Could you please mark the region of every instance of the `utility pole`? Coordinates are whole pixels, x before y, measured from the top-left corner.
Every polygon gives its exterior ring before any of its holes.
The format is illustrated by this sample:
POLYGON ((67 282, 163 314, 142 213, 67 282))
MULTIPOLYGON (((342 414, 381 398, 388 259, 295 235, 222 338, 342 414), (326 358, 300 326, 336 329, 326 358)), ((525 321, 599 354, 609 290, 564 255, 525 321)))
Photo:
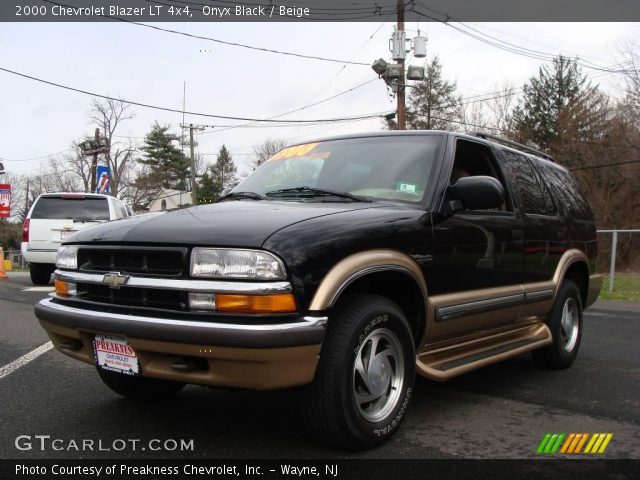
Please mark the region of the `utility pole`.
POLYGON ((189 128, 190 148, 191 176, 192 186, 192 197, 193 205, 197 205, 197 192, 196 169, 195 163, 194 144, 194 130, 202 131, 207 127, 198 125, 194 126, 191 122, 188 126, 183 124, 180 126, 183 128, 189 128))
MULTIPOLYGON (((404 80, 402 85, 398 85, 397 98, 397 102, 398 130, 406 130, 406 115, 405 92, 404 80)), ((404 0, 397 0, 397 29, 400 33, 404 31, 404 0)), ((398 63, 401 67, 404 73, 405 61, 403 57, 398 63)))
POLYGON ((421 35, 418 29, 418 35, 409 40, 406 36, 404 18, 405 9, 404 0, 397 0, 397 24, 390 40, 390 47, 392 59, 398 63, 389 63, 382 58, 375 61, 371 66, 375 73, 383 80, 396 96, 397 100, 397 110, 396 114, 385 116, 390 129, 406 130, 406 94, 407 81, 424 81, 425 67, 409 65, 405 73, 406 53, 413 50, 413 56, 417 59, 425 58, 427 53, 426 45, 427 41, 426 36, 421 35), (390 120, 397 114, 397 124, 390 120), (407 42, 410 42, 410 48, 407 50, 407 42))
POLYGON ((92 155, 93 157, 91 169, 91 177, 90 192, 94 191, 96 187, 96 173, 97 169, 98 155, 102 153, 107 153, 109 148, 109 142, 107 138, 100 136, 100 128, 95 128, 95 135, 93 139, 90 137, 79 144, 79 147, 83 156, 87 156, 92 155))
POLYGON ((191 166, 192 188, 192 199, 193 205, 197 205, 197 187, 196 182, 195 159, 194 152, 193 129, 193 124, 191 124, 189 129, 190 133, 190 152, 191 166))
POLYGON ((25 202, 24 217, 26 218, 29 208, 29 199, 30 181, 27 177, 26 188, 25 202))
MULTIPOLYGON (((93 154, 92 166, 91 171, 91 188, 90 192, 94 193, 93 192, 96 187, 96 174, 97 170, 98 154, 96 149, 93 154)), ((95 132, 95 138, 97 144, 99 142, 100 134, 100 129, 96 127, 95 132)))

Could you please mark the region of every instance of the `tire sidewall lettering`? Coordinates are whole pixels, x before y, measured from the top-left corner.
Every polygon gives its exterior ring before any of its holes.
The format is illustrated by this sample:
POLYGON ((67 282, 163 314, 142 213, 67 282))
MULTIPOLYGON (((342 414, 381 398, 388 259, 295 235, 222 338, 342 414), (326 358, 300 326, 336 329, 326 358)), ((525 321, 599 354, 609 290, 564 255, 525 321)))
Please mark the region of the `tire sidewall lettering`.
MULTIPOLYGON (((381 438, 389 436, 397 430, 408 408, 411 399, 413 395, 413 379, 412 377, 415 373, 408 374, 409 369, 405 368, 405 377, 403 382, 404 394, 398 401, 397 405, 388 417, 381 422, 376 423, 372 423, 360 417, 356 410, 354 404, 354 414, 357 424, 377 437, 381 438)), ((351 361, 353 363, 360 347, 371 332, 378 328, 385 328, 392 331, 395 335, 399 335, 397 331, 393 326, 394 323, 403 321, 392 313, 376 313, 366 324, 362 329, 352 350, 351 361)), ((407 366, 411 363, 415 361, 414 355, 409 355, 403 350, 404 359, 407 366)))

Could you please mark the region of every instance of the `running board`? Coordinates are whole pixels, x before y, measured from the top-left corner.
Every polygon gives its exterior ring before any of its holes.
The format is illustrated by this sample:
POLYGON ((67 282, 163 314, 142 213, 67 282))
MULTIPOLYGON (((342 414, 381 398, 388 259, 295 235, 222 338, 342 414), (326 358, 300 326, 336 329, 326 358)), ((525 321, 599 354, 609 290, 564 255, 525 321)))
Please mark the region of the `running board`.
POLYGON ((418 355, 416 365, 418 373, 427 378, 438 381, 443 381, 482 367, 547 345, 552 342, 552 335, 546 324, 539 323, 534 325, 490 336, 435 350, 426 350, 418 355))

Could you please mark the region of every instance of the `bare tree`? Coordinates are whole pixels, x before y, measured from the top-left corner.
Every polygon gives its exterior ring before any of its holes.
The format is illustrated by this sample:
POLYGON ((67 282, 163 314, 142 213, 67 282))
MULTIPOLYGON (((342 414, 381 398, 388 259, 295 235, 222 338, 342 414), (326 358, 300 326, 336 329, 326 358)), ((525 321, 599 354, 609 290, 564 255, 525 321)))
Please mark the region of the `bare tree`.
POLYGON ((513 109, 515 105, 517 98, 516 90, 514 86, 510 84, 504 84, 501 86, 496 86, 495 90, 496 94, 491 100, 487 102, 487 107, 491 112, 493 117, 492 122, 494 128, 504 133, 510 132, 511 118, 513 109))
POLYGON ((625 102, 631 111, 637 121, 640 116, 640 45, 635 41, 627 41, 621 48, 622 57, 620 63, 624 70, 624 78, 626 98, 625 102))
POLYGON ((116 132, 118 128, 122 123, 135 117, 134 113, 130 111, 130 105, 127 104, 120 100, 106 100, 94 98, 92 104, 90 115, 90 119, 101 129, 102 133, 108 140, 108 150, 104 155, 106 162, 110 169, 111 179, 111 195, 118 196, 127 186, 127 182, 121 181, 127 177, 127 170, 131 167, 132 159, 132 155, 135 150, 130 139, 124 142, 116 140, 116 132))
POLYGON ((515 103, 516 95, 516 91, 513 86, 506 84, 502 86, 495 85, 493 89, 493 96, 480 98, 466 103, 464 111, 464 121, 468 130, 487 129, 499 135, 504 135, 509 136, 510 132, 511 115, 515 103))
POLYGON ((91 159, 80 154, 76 144, 72 144, 72 148, 76 151, 60 157, 48 157, 47 164, 43 169, 43 173, 52 177, 52 183, 54 190, 68 192, 82 191, 86 192, 90 192, 91 163, 91 159))
POLYGON ((11 217, 15 218, 17 217, 24 218, 24 202, 25 188, 24 190, 25 183, 23 177, 11 172, 6 172, 4 175, 0 176, 0 183, 11 184, 11 196, 10 207, 11 217))
POLYGON ((253 146, 253 151, 254 153, 252 161, 253 171, 287 145, 287 140, 280 138, 267 138, 262 143, 253 146))
POLYGON ((490 117, 490 113, 484 104, 480 102, 474 102, 466 104, 463 112, 463 124, 465 129, 469 131, 480 130, 486 129, 491 130, 494 128, 492 118, 490 117))

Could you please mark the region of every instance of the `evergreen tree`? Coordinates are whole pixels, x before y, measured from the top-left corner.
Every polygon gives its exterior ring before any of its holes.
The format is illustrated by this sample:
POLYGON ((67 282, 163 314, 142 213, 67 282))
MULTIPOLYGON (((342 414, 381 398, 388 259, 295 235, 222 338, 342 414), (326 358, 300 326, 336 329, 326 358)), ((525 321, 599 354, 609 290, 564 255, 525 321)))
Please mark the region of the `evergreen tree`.
POLYGON ((601 135, 608 116, 608 99, 581 71, 576 60, 560 56, 553 60, 552 64, 540 67, 538 74, 522 87, 524 92, 520 102, 513 112, 512 123, 517 140, 532 143, 544 150, 552 153, 567 152, 559 146, 563 143, 596 139, 601 135))
POLYGON ((198 188, 198 192, 197 199, 199 204, 206 204, 214 202, 218 197, 221 190, 217 188, 211 175, 210 174, 210 167, 200 178, 198 188))
POLYGON ((224 189, 232 188, 238 183, 237 176, 237 168, 227 148, 224 144, 220 149, 215 164, 209 166, 208 170, 201 176, 199 191, 199 203, 210 203, 217 200, 224 189))
POLYGON ((185 190, 186 184, 186 180, 189 176, 188 162, 184 159, 183 154, 176 144, 181 139, 173 133, 169 133, 170 125, 161 126, 157 121, 145 138, 144 145, 141 149, 145 156, 138 161, 149 168, 148 177, 152 178, 159 183, 162 188, 170 189, 185 190))
POLYGON ((445 80, 442 75, 442 66, 437 55, 427 66, 424 80, 418 83, 409 93, 409 105, 407 109, 407 122, 410 127, 416 129, 434 129, 451 130, 456 128, 457 124, 462 118, 461 96, 456 93, 456 83, 445 80))

